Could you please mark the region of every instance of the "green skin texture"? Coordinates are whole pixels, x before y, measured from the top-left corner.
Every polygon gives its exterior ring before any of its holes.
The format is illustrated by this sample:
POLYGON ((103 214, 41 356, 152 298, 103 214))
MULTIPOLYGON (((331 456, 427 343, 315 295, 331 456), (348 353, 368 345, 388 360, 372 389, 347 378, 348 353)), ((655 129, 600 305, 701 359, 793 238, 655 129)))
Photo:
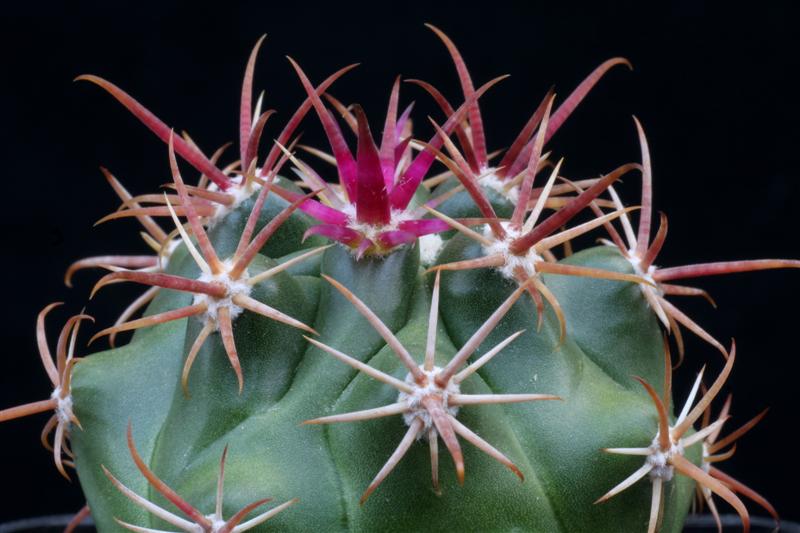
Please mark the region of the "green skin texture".
MULTIPOLYGON (((259 527, 262 531, 646 531, 652 486, 646 478, 602 506, 592 502, 641 466, 643 458, 606 455, 601 447, 648 446, 657 430, 656 408, 632 375, 642 376, 660 390, 663 382, 663 348, 659 325, 636 286, 626 283, 547 275, 544 280, 560 300, 567 317, 568 337, 558 346, 558 322, 548 307, 540 331, 536 331, 536 310, 530 298, 523 295, 472 358, 517 330, 527 331, 461 385, 464 393, 543 393, 560 395, 565 400, 503 405, 462 407, 457 418, 509 457, 526 476, 522 484, 513 473, 462 439, 467 481, 459 487, 447 449, 439 442, 441 496, 432 490, 428 446, 424 439, 414 444, 398 466, 362 506, 358 499, 398 444, 407 429, 400 416, 327 426, 302 426, 302 420, 394 403, 397 391, 358 372, 304 341, 301 331, 245 311, 234 321, 234 333, 245 381, 241 396, 218 334, 212 334, 200 352, 189 377, 190 399, 185 397, 179 383, 185 356, 202 325, 195 317, 141 330, 123 347, 91 355, 75 366, 72 390, 75 411, 84 429, 72 428, 72 447, 76 454, 78 476, 100 531, 120 531, 113 517, 141 526, 174 529, 134 505, 113 486, 100 469, 103 464, 129 488, 170 510, 178 512, 150 487, 132 462, 124 437, 130 420, 138 450, 158 476, 203 513, 213 513, 217 473, 224 445, 230 446, 226 467, 224 514, 226 518, 256 499, 271 497, 274 505, 296 497, 301 501, 259 527)), ((405 246, 382 258, 356 259, 338 244, 315 260, 293 268, 257 286, 252 296, 314 327, 320 341, 403 380, 407 372, 377 333, 343 296, 319 276, 322 272, 343 283, 379 315, 419 362, 424 351, 433 275, 424 275, 417 248, 405 246)), ((443 273, 436 363, 441 367, 515 288, 515 284, 490 270, 443 273)), ((313 222, 296 212, 265 248, 249 270, 251 276, 318 242, 301 244, 298 235, 313 222)), ((680 532, 693 495, 694 483, 677 473, 665 487, 662 532, 680 532)), ((248 201, 215 226, 209 235, 222 257, 233 250, 250 206, 248 201)), ((569 257, 565 262, 630 272, 629 264, 611 248, 593 248, 569 257)), ((480 247, 459 235, 448 241, 438 260, 442 263, 481 255, 480 247)), ((163 290, 145 312, 151 314, 189 304, 192 295, 163 290)), ((169 272, 192 277, 200 273, 182 245, 170 260, 169 272)), ((262 215, 262 224, 286 203, 270 197, 262 215)), ((699 445, 687 451, 688 459, 699 463, 699 445)))

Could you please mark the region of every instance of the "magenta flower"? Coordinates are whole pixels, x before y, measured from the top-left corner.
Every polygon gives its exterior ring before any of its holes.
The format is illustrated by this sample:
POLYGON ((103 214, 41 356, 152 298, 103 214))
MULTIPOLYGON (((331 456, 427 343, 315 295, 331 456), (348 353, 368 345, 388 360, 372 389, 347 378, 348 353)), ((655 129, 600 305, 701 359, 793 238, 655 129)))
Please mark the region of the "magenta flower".
MULTIPOLYGON (((320 201, 308 200, 299 207, 322 223, 307 230, 306 236, 321 235, 351 247, 359 258, 365 254, 384 254, 403 244, 415 242, 419 237, 448 230, 449 226, 440 220, 421 217, 427 214, 424 208, 412 205, 412 198, 436 158, 435 152, 443 143, 440 135, 434 135, 426 148, 410 161, 405 157, 411 140, 410 136, 402 137, 408 121, 409 107, 398 119, 399 79, 395 82, 391 93, 380 146, 375 143, 364 112, 360 106, 354 106, 355 130, 357 138, 357 148, 355 158, 346 143, 340 127, 299 65, 290 59, 322 123, 336 162, 340 181, 338 190, 326 183, 305 165, 301 164, 305 179, 315 188, 320 188, 320 201)), ((451 115, 441 130, 450 133, 466 113, 469 101, 474 101, 501 78, 496 78, 477 90, 468 101, 451 115)), ((277 193, 292 202, 300 197, 296 193, 274 188, 277 193)))

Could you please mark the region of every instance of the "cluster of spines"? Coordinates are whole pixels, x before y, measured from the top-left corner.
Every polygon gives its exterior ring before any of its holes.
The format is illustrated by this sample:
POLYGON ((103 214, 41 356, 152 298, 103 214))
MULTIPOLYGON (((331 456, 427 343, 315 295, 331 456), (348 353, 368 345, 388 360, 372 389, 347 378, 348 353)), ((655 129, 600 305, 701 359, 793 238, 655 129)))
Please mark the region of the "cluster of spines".
MULTIPOLYGON (((223 516, 225 465, 229 447, 225 446, 221 457, 216 489, 215 508, 212 514, 205 515, 183 498, 163 481, 150 469, 137 451, 134 441, 132 428, 129 423, 127 434, 127 442, 130 453, 137 468, 151 486, 183 514, 184 518, 154 503, 130 489, 120 481, 104 466, 102 470, 114 486, 134 504, 156 517, 184 531, 192 533, 240 533, 256 527, 299 501, 295 498, 246 520, 247 516, 261 507, 271 502, 271 498, 259 499, 243 507, 226 521, 223 516)), ((139 533, 159 533, 163 530, 142 527, 116 519, 117 523, 129 530, 139 533)))
MULTIPOLYGON (((143 239, 153 250, 153 255, 91 257, 74 263, 66 273, 67 284, 76 270, 98 266, 113 271, 98 282, 94 290, 113 282, 134 281, 150 287, 122 313, 117 323, 94 336, 110 335, 112 344, 117 333, 195 315, 202 316, 205 323, 188 354, 181 381, 188 396, 188 375, 195 357, 206 338, 218 330, 242 391, 244 383, 233 337, 231 315, 245 309, 315 334, 311 327, 249 297, 239 286, 256 284, 327 248, 317 248, 253 277, 245 269, 272 234, 298 208, 321 222, 306 234, 323 236, 351 248, 357 261, 365 255, 384 255, 423 236, 455 229, 480 243, 485 253, 482 258, 436 266, 428 342, 423 364, 416 363, 393 335, 361 301, 335 280, 328 279, 369 321, 409 370, 409 380, 400 382, 308 336, 306 340, 361 371, 400 390, 398 403, 372 410, 320 418, 307 423, 327 423, 403 414, 410 428, 405 437, 363 496, 362 502, 393 469, 415 438, 424 433, 430 443, 433 483, 438 487, 438 436, 452 454, 461 481, 465 472, 456 433, 522 476, 510 460, 463 425, 448 411, 462 405, 557 399, 551 395, 513 394, 470 398, 448 390, 520 335, 514 334, 456 375, 458 369, 519 297, 526 292, 537 306, 540 325, 546 299, 558 316, 562 340, 567 328, 558 302, 539 276, 542 272, 636 283, 668 332, 674 334, 682 359, 683 345, 679 323, 718 349, 727 359, 725 371, 690 413, 683 413, 674 427, 668 425, 670 387, 666 385, 663 400, 645 380, 640 380, 657 407, 660 432, 648 450, 666 456, 670 466, 698 481, 699 495, 717 517, 711 491, 733 504, 747 526, 747 511, 734 492, 747 496, 776 516, 766 499, 711 465, 733 454, 718 452, 753 426, 759 417, 717 443, 725 413, 712 424, 707 417, 688 445, 702 442, 706 452, 702 469, 670 451, 708 407, 727 376, 734 359, 719 342, 664 298, 669 295, 707 295, 703 290, 670 283, 685 278, 773 268, 797 268, 800 262, 783 260, 741 261, 659 269, 653 265, 667 234, 666 216, 651 243, 652 177, 649 151, 642 127, 636 120, 642 151, 642 164, 626 164, 596 179, 572 181, 560 175, 563 159, 552 165, 543 148, 601 77, 614 66, 629 63, 620 57, 602 63, 553 112, 554 93, 548 92, 508 150, 488 153, 478 99, 503 76, 475 89, 458 49, 442 31, 430 26, 451 53, 463 89, 464 103, 455 109, 434 86, 419 80, 408 80, 427 90, 448 117, 442 127, 431 119, 436 133, 427 143, 413 139, 410 132, 410 105, 398 118, 399 78, 393 85, 380 146, 374 142, 363 110, 358 106, 347 107, 325 91, 354 65, 342 68, 315 88, 295 61, 289 58, 308 96, 286 124, 260 167, 256 158, 264 127, 274 111, 261 112, 261 97, 253 113, 252 82, 256 56, 263 38, 255 46, 245 70, 240 109, 240 159, 221 170, 217 165, 225 146, 208 158, 188 136, 176 137, 170 128, 124 91, 96 76, 79 76, 104 88, 169 145, 172 194, 132 196, 106 169, 102 171, 122 202, 119 210, 100 221, 135 216, 144 227, 143 239), (493 267, 520 285, 443 370, 433 367, 440 271, 493 267), (632 265, 633 274, 559 264, 552 249, 604 225, 613 244, 632 265), (340 184, 331 185, 294 153, 297 126, 313 106, 330 141, 332 155, 311 148, 306 150, 336 164, 340 184), (220 260, 204 229, 254 193, 258 193, 234 256, 220 260), (628 215, 638 207, 624 207, 612 186, 621 176, 638 168, 643 180, 638 232, 634 231, 628 215), (196 299, 190 306, 130 321, 162 288, 193 293, 196 299), (165 273, 171 254, 179 243, 188 249, 203 274, 195 280, 165 273), (481 217, 455 220, 436 209, 463 189, 471 196, 481 217), (291 203, 254 237, 258 216, 270 192, 291 203), (418 207, 410 203, 418 186, 431 188, 454 177, 459 185, 418 207), (289 160, 309 194, 298 194, 276 185, 275 178, 289 160), (486 194, 486 186, 504 193, 515 205, 509 221, 498 218, 486 194), (338 111, 357 138, 355 158, 323 97, 338 111), (202 174, 197 186, 186 186, 178 169, 176 153, 202 174), (593 220, 570 228, 564 226, 588 207, 597 215, 593 220), (168 233, 155 222, 154 217, 171 217, 177 228, 168 233), (447 167, 445 173, 425 179, 435 160, 447 167), (552 166, 544 186, 533 187, 537 174, 552 166), (621 221, 627 244, 611 222, 621 221), (492 158, 502 154, 498 167, 489 166, 492 158), (188 229, 177 217, 186 217, 188 229), (483 233, 471 227, 485 225, 483 233), (456 135, 460 149, 449 137, 456 135)), ((72 317, 61 334, 54 366, 44 340, 43 321, 49 305, 36 323, 41 355, 55 389, 52 399, 0 412, 0 421, 54 409, 43 436, 55 428, 54 460, 65 477, 63 453, 72 456, 67 441, 71 422, 79 425, 70 408, 69 384, 78 325, 87 315, 72 317)), ((662 478, 655 476, 650 531, 657 527, 662 478)), ((657 467, 649 463, 601 499, 608 499, 657 467)), ((667 355, 667 376, 671 376, 671 361, 667 355)), ((136 463, 158 490, 159 485, 136 463)), ((131 454, 137 456, 129 433, 131 454)))
POLYGON ((723 369, 711 386, 703 392, 696 406, 693 402, 702 386, 704 369, 700 371, 685 403, 673 426, 669 421, 672 390, 672 373, 673 363, 666 337, 664 343, 665 361, 665 378, 663 386, 663 396, 659 396, 654 387, 641 377, 634 377, 645 389, 652 400, 658 416, 658 430, 650 445, 633 448, 606 448, 604 452, 612 454, 644 457, 646 462, 642 466, 595 502, 602 503, 630 487, 646 476, 650 477, 652 484, 651 508, 648 525, 648 533, 654 533, 663 515, 663 503, 664 485, 671 480, 676 471, 694 480, 699 497, 707 504, 721 531, 721 523, 712 495, 717 495, 731 505, 740 516, 744 530, 748 532, 750 525, 749 512, 737 493, 741 494, 765 508, 778 521, 777 513, 762 496, 710 464, 731 458, 736 446, 721 454, 716 454, 732 444, 763 417, 765 411, 717 443, 716 440, 728 419, 729 401, 715 421, 711 422, 710 407, 730 375, 736 356, 736 349, 733 343, 723 369), (686 449, 701 444, 703 454, 701 466, 697 466, 686 458, 684 454, 686 449), (687 433, 702 416, 702 425, 696 433, 687 433))
POLYGON ((327 416, 304 422, 308 424, 324 424, 359 421, 401 414, 409 428, 396 449, 361 496, 362 504, 397 465, 414 441, 423 436, 429 441, 433 487, 438 493, 438 439, 441 438, 453 458, 458 481, 463 484, 465 472, 463 458, 457 434, 510 469, 523 481, 524 475, 505 455, 457 420, 455 415, 460 407, 470 405, 513 403, 561 399, 551 394, 460 394, 459 384, 497 355, 524 331, 517 331, 490 349, 475 361, 459 371, 526 289, 524 285, 512 293, 482 325, 442 369, 434 365, 436 350, 436 337, 439 309, 440 273, 436 274, 430 308, 426 344, 423 364, 417 363, 409 352, 374 312, 338 281, 325 277, 366 319, 392 350, 409 373, 405 381, 401 381, 327 345, 311 338, 307 340, 330 355, 375 379, 395 388, 399 393, 398 400, 391 405, 344 414, 327 416))

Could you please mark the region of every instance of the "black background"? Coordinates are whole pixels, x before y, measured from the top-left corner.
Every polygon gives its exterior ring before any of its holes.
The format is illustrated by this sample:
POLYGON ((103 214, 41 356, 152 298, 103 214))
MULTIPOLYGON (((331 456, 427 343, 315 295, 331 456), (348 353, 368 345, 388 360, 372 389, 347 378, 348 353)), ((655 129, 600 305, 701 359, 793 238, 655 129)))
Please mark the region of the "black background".
MULTIPOLYGON (((4 203, 0 211, 2 311, 0 377, 0 407, 46 398, 50 388, 35 351, 35 315, 46 303, 66 299, 68 311, 54 312, 49 323, 51 343, 67 314, 81 310, 95 276, 79 273, 75 289, 65 289, 60 278, 70 261, 92 254, 142 251, 133 223, 114 223, 92 229, 92 223, 118 205, 97 168, 105 164, 135 193, 152 192, 168 180, 167 148, 97 87, 70 81, 80 73, 95 73, 118 83, 171 125, 186 130, 207 150, 236 138, 240 81, 250 48, 262 33, 269 33, 257 65, 256 87, 267 91, 266 106, 277 108, 285 120, 303 98, 303 91, 283 55, 290 53, 316 82, 343 65, 359 60, 363 65, 334 86, 333 95, 363 104, 378 129, 394 75, 427 79, 458 102, 457 80, 446 50, 422 22, 433 22, 449 34, 459 46, 478 84, 505 72, 513 76, 482 98, 490 149, 507 146, 551 83, 562 98, 598 63, 617 54, 630 58, 636 70, 614 69, 549 145, 566 159, 567 175, 589 177, 639 157, 631 113, 643 120, 653 154, 656 207, 670 215, 670 233, 659 263, 666 266, 725 259, 800 256, 798 237, 798 132, 796 15, 784 4, 763 2, 745 9, 688 0, 651 7, 615 2, 591 8, 565 4, 515 5, 494 1, 470 8, 459 2, 388 2, 368 8, 333 2, 318 6, 303 2, 240 2, 200 8, 197 3, 65 3, 4 7, 0 27, 0 107, 0 142, 4 203)), ((736 336, 740 357, 728 386, 735 394, 733 424, 743 422, 768 405, 772 410, 759 428, 743 439, 727 470, 767 496, 787 520, 800 518, 794 487, 800 476, 793 435, 797 420, 797 299, 800 294, 800 272, 784 271, 739 275, 700 282, 715 296, 721 309, 713 311, 702 301, 683 301, 680 306, 722 340, 736 336)), ((46 415, 0 425, 0 468, 4 482, 0 521, 39 514, 76 511, 83 503, 77 483, 67 484, 57 473, 37 439, 46 415)), ((691 338, 687 363, 678 371, 678 399, 703 362, 718 371, 721 359, 709 348, 691 338)), ((88 310, 107 326, 121 307, 123 291, 116 289, 89 303, 88 310)), ((417 100, 417 123, 427 136, 423 116, 437 111, 420 89, 405 85, 401 101, 417 100)), ((322 145, 321 129, 314 119, 304 122, 305 142, 322 145)), ((640 184, 633 179, 621 187, 627 199, 636 202, 640 184)), ((280 120, 275 118, 264 139, 274 136, 280 120)))

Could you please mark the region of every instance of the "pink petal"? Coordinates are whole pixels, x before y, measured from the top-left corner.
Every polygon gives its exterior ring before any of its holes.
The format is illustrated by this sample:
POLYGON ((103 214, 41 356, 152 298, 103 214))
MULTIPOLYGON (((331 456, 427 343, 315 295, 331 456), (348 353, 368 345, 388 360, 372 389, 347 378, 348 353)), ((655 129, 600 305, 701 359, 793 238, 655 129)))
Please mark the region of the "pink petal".
MULTIPOLYGON (((299 206, 299 209, 304 212, 323 223, 344 226, 348 221, 348 217, 342 212, 327 206, 315 200, 308 199, 299 206)), ((303 197, 303 195, 292 191, 287 190, 275 185, 270 185, 271 189, 275 194, 292 203, 303 197)))
POLYGON ((401 115, 397 120, 395 128, 395 134, 397 141, 401 138, 406 125, 408 122, 410 114, 414 106, 413 102, 407 106, 401 115))
POLYGON ((364 238, 359 244, 356 252, 356 256, 359 261, 369 249, 374 247, 376 245, 370 239, 364 238))
MULTIPOLYGON (((379 152, 374 143, 365 114, 361 106, 357 105, 353 107, 358 126, 357 171, 357 182, 356 217, 359 222, 371 224, 382 225, 389 223, 391 217, 386 188, 379 152)), ((393 167, 390 172, 393 174, 393 167)))
POLYGON ((418 237, 414 233, 398 230, 394 230, 381 233, 378 237, 378 240, 384 248, 393 248, 400 245, 415 241, 418 237))
POLYGON ((358 232, 345 226, 325 224, 309 228, 304 234, 303 239, 304 240, 313 235, 319 235, 334 241, 339 242, 348 246, 353 246, 362 239, 362 235, 358 232))
MULTIPOLYGON (((394 158, 394 162, 395 168, 399 163, 409 145, 412 139, 410 136, 405 139, 399 142, 395 148, 394 158)), ((393 184, 394 176, 392 176, 392 186, 393 184)))

